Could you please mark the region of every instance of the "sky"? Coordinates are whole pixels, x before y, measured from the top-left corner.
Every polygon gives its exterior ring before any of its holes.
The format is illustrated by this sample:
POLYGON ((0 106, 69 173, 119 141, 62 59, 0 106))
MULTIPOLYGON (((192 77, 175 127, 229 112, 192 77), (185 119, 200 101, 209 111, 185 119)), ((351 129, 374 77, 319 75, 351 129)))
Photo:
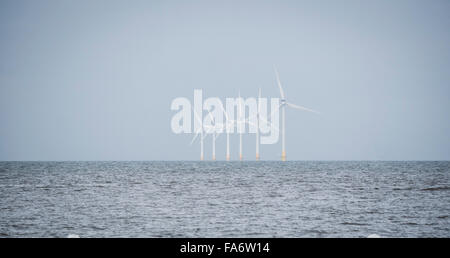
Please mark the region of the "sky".
MULTIPOLYGON (((261 87, 263 97, 279 97, 273 66, 277 66, 286 95, 290 102, 320 111, 321 115, 290 109, 286 111, 287 160, 450 160, 450 14, 450 0, 418 1, 414 0, 340 1, 144 1, 57 0, 51 1, 1 0, 0 5, 0 160, 199 160, 199 143, 190 144, 193 134, 173 134, 169 123, 176 112, 170 109, 171 101, 177 97, 193 98, 194 89, 203 89, 203 97, 236 97, 239 91, 243 97, 255 97, 261 87)), ((282 145, 278 144, 261 146, 261 159, 280 160, 282 145)), ((250 134, 244 136, 244 159, 253 160, 255 153, 255 136, 250 134)), ((217 141, 217 159, 225 159, 225 135, 220 135, 217 141)), ((231 135, 231 152, 233 160, 238 158, 238 135, 231 135)), ((211 137, 205 141, 205 159, 211 159, 211 137)))

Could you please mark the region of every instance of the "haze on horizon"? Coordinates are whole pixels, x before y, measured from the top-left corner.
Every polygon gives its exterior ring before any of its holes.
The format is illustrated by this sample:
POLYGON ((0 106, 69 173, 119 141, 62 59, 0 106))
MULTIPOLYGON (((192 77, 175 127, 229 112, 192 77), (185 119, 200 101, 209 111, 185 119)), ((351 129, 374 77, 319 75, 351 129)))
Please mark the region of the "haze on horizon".
MULTIPOLYGON (((170 110, 171 101, 178 96, 193 99, 194 89, 203 89, 204 97, 236 97, 239 90, 243 97, 256 97, 260 87, 263 97, 279 97, 273 66, 277 66, 284 89, 290 101, 320 111, 321 116, 290 109, 286 110, 287 160, 450 160, 450 0, 423 1, 413 0, 386 1, 106 1, 6 0, 0 2, 0 160, 199 160, 199 144, 190 145, 193 135, 173 134, 170 128, 170 121, 175 112, 170 110)), ((280 160, 280 143, 273 145, 261 145, 262 160, 280 160)), ((255 142, 253 134, 244 136, 244 159, 254 160, 255 142)), ((225 159, 225 134, 217 139, 217 159, 225 159)), ((238 136, 232 135, 231 153, 233 161, 238 159, 238 136)), ((205 159, 211 158, 211 137, 205 140, 205 159)))

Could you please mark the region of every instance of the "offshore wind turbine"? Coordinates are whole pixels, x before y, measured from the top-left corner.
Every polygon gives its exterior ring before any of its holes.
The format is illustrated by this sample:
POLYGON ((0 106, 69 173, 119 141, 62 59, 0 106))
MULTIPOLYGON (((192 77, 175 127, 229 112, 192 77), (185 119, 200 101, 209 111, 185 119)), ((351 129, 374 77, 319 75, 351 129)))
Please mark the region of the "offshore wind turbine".
MULTIPOLYGON (((245 121, 241 121, 242 115, 242 99, 240 95, 240 91, 239 90, 238 105, 238 116, 237 123, 239 123, 241 128, 243 125, 241 124, 245 123, 245 121)), ((242 161, 243 159, 243 134, 242 132, 238 132, 239 134, 239 160, 242 161)), ((238 130, 240 129, 238 128, 237 128, 238 130)))
MULTIPOLYGON (((223 112, 225 116, 226 120, 224 127, 225 128, 227 137, 226 142, 226 160, 229 161, 230 159, 230 143, 229 128, 232 127, 234 128, 238 123, 241 124, 245 123, 249 124, 253 124, 244 119, 244 121, 240 120, 236 120, 230 119, 226 111, 222 108, 223 112)), ((239 146, 240 152, 240 160, 243 160, 243 155, 242 146, 243 148, 242 134, 240 134, 240 148, 239 146)), ((238 110, 239 116, 242 114, 241 111, 240 101, 239 100, 238 106, 238 110)), ((240 99, 240 95, 239 93, 239 97, 240 99)))
MULTIPOLYGON (((211 121, 214 121, 214 125, 212 126, 203 125, 203 122, 201 129, 197 130, 197 131, 191 142, 191 144, 195 141, 198 136, 200 135, 201 150, 201 160, 204 160, 204 156, 203 152, 204 148, 203 146, 204 144, 204 140, 211 130, 213 130, 212 133, 212 160, 215 161, 216 159, 216 140, 218 137, 216 130, 218 126, 222 126, 223 128, 223 124, 216 124, 215 120, 209 111, 209 115, 211 119, 211 121), (204 128, 208 128, 207 129, 204 135, 204 128)), ((196 119, 200 120, 201 119, 197 117, 199 116, 194 112, 196 119)))
POLYGON ((284 92, 280 81, 278 72, 275 66, 274 68, 275 72, 278 86, 279 88, 281 100, 280 108, 281 110, 281 123, 282 131, 281 129, 282 147, 282 153, 281 157, 282 161, 286 161, 285 136, 285 112, 286 106, 293 108, 318 114, 320 114, 319 112, 302 106, 297 105, 287 102, 286 97, 284 92))
POLYGON ((224 113, 226 121, 225 124, 226 138, 226 161, 230 161, 230 143, 229 128, 232 126, 234 129, 235 121, 236 120, 231 120, 228 115, 227 113, 221 105, 222 111, 224 113))
MULTIPOLYGON (((267 121, 266 119, 261 116, 261 88, 259 88, 258 95, 257 107, 256 120, 256 124, 251 123, 250 120, 252 119, 248 119, 248 124, 251 125, 255 125, 256 129, 256 157, 255 157, 257 161, 260 160, 260 128, 261 122, 271 126, 272 122, 267 121)), ((272 117, 274 112, 279 111, 274 109, 270 115, 271 119, 272 117)), ((274 129, 278 131, 275 127, 274 129)), ((278 106, 277 109, 279 108, 278 106)))
MULTIPOLYGON (((226 160, 229 161, 230 159, 230 141, 229 130, 232 126, 232 128, 237 127, 237 124, 241 124, 245 123, 254 125, 248 121, 239 119, 233 120, 235 119, 230 119, 227 112, 225 111, 223 107, 222 106, 222 110, 225 116, 226 120, 224 127, 226 131, 227 138, 226 143, 226 160)), ((242 149, 243 143, 242 138, 242 134, 240 134, 240 160, 243 160, 243 154, 242 149)), ((240 98, 240 94, 239 92, 238 105, 238 118, 242 115, 240 98)))
POLYGON ((229 132, 226 128, 226 161, 230 161, 230 145, 229 132))
POLYGON ((216 144, 217 135, 215 130, 213 131, 212 140, 212 160, 215 161, 216 159, 216 146, 215 142, 216 144))
MULTIPOLYGON (((239 123, 241 127, 244 124, 248 124, 249 126, 251 125, 256 127, 256 160, 259 160, 260 157, 259 152, 259 126, 260 122, 258 121, 262 120, 262 119, 259 114, 260 114, 260 107, 261 89, 259 89, 259 98, 257 102, 257 108, 256 117, 257 123, 255 124, 250 121, 251 120, 244 117, 244 120, 242 120, 243 112, 242 108, 243 106, 242 99, 239 91, 238 102, 238 119, 236 120, 230 120, 232 123, 236 122, 236 126, 237 128, 239 123)), ((242 133, 239 133, 239 158, 242 162, 243 158, 243 140, 242 133)), ((226 113, 227 120, 228 122, 228 117, 226 113)), ((268 123, 265 119, 264 121, 268 123)), ((227 146, 227 150, 229 149, 227 146)))
POLYGON ((257 109, 256 126, 256 161, 259 161, 260 157, 259 152, 259 144, 260 142, 259 133, 260 127, 259 129, 260 121, 259 123, 260 115, 260 108, 261 92, 261 88, 259 88, 258 94, 257 109))
MULTIPOLYGON (((209 128, 207 132, 208 134, 210 130, 213 130, 212 137, 212 160, 215 161, 216 159, 216 140, 218 136, 216 132, 217 126, 216 122, 211 113, 210 111, 209 114, 211 121, 214 121, 214 126, 209 127, 209 128)), ((221 125, 222 127, 224 126, 222 125, 221 125)))
POLYGON ((203 127, 203 123, 201 118, 199 118, 197 113, 193 110, 195 118, 199 121, 201 126, 200 127, 196 132, 196 133, 190 144, 192 145, 196 138, 200 135, 200 160, 203 161, 204 159, 204 144, 203 139, 204 141, 203 131, 204 131, 203 127))

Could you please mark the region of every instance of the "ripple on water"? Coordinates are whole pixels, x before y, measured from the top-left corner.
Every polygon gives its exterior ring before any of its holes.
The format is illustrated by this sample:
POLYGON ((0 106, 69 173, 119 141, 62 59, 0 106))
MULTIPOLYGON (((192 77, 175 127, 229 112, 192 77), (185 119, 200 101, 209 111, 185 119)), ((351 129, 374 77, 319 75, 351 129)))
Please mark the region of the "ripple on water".
POLYGON ((450 162, 215 162, 0 162, 0 237, 55 237, 79 236, 84 237, 289 237, 365 237, 375 235, 386 237, 450 237, 450 162))

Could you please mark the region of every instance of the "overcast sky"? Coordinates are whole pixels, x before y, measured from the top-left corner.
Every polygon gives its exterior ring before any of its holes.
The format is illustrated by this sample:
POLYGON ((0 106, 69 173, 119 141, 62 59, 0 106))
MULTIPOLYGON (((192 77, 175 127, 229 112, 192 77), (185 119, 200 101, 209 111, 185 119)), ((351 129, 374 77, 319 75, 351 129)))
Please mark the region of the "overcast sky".
MULTIPOLYGON (((277 65, 288 100, 321 111, 321 115, 287 109, 287 155, 289 160, 450 160, 450 1, 400 1, 156 1, 45 1, 1 0, 0 5, 0 160, 195 160, 199 158, 199 144, 189 145, 193 135, 175 135, 170 128, 170 121, 175 112, 170 110, 171 101, 178 96, 193 99, 194 88, 203 89, 204 97, 236 97, 239 90, 244 97, 256 96, 260 86, 264 97, 279 97, 272 65, 277 65)), ((261 146, 261 159, 279 160, 281 153, 281 144, 261 146)), ((255 142, 253 134, 244 136, 244 158, 254 160, 255 142)), ((225 136, 221 135, 217 143, 217 157, 225 159, 225 136)), ((232 137, 232 158, 238 158, 238 135, 232 137)), ((208 137, 205 144, 206 158, 211 156, 211 143, 208 137)))

